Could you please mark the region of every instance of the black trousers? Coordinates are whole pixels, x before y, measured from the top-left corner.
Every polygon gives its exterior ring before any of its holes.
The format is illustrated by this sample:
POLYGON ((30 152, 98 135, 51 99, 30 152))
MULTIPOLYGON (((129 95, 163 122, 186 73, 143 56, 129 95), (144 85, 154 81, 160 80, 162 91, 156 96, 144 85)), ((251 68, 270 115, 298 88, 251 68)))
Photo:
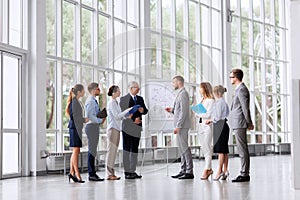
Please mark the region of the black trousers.
POLYGON ((123 143, 123 162, 125 174, 126 175, 130 173, 135 173, 137 164, 138 150, 138 148, 140 140, 140 136, 135 137, 135 136, 130 135, 123 131, 122 133, 123 143))

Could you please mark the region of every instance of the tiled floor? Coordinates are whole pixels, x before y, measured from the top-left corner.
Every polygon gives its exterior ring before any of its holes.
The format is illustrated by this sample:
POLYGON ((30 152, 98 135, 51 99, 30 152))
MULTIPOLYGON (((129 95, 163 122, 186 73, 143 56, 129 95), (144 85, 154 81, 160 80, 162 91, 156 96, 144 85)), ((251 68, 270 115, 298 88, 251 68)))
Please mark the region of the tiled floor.
MULTIPOLYGON (((179 163, 171 164, 163 164, 147 165, 137 171, 142 172, 143 178, 139 180, 125 180, 120 168, 118 174, 122 176, 122 179, 118 181, 90 182, 88 181, 83 184, 69 183, 67 177, 63 175, 52 175, 36 177, 29 177, 0 180, 0 200, 12 200, 16 199, 29 200, 48 200, 73 199, 71 200, 88 199, 107 199, 111 200, 116 199, 124 199, 133 200, 137 199, 146 200, 156 200, 165 199, 169 200, 208 199, 234 199, 232 200, 244 199, 263 200, 261 199, 281 200, 285 199, 290 200, 300 200, 300 192, 292 189, 291 180, 291 155, 270 155, 266 156, 251 157, 251 181, 248 183, 233 183, 230 181, 216 181, 210 180, 204 181, 200 180, 201 172, 204 165, 204 161, 194 160, 195 180, 181 180, 173 179, 169 176, 175 174, 179 171, 179 163)), ((238 173, 240 162, 238 157, 229 159, 229 167, 231 174, 231 178, 235 177, 238 173)), ((217 160, 213 160, 214 170, 217 166, 217 160)), ((105 172, 101 170, 98 174, 103 177, 105 172)), ((82 177, 87 180, 87 174, 83 174, 82 177)))

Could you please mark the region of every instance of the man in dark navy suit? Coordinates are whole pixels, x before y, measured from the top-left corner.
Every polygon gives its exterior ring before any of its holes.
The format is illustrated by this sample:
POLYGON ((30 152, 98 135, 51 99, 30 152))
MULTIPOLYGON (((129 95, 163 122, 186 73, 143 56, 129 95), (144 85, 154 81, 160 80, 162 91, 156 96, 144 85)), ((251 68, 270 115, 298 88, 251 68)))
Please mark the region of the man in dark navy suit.
POLYGON ((137 95, 140 89, 139 84, 135 81, 133 81, 128 84, 129 88, 129 93, 126 95, 120 98, 120 106, 122 111, 134 106, 135 105, 140 105, 137 111, 133 114, 131 118, 124 119, 122 124, 123 152, 123 161, 125 178, 128 179, 142 178, 142 176, 137 174, 136 171, 137 160, 138 152, 138 148, 140 140, 142 128, 142 115, 145 115, 149 112, 145 105, 143 97, 137 95))

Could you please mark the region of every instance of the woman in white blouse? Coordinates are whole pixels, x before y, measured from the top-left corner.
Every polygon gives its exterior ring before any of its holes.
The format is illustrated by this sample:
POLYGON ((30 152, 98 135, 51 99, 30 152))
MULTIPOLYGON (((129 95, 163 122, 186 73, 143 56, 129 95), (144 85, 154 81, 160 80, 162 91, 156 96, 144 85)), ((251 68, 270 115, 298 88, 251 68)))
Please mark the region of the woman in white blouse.
POLYGON ((208 82, 203 82, 201 83, 200 84, 200 91, 199 91, 202 97, 201 102, 205 108, 206 109, 206 113, 200 114, 196 114, 196 117, 199 118, 199 130, 200 144, 203 151, 204 156, 205 160, 205 165, 201 179, 204 180, 208 179, 211 174, 213 174, 212 165, 212 134, 212 129, 210 124, 206 124, 206 121, 210 119, 211 118, 212 108, 214 102, 214 98, 212 92, 212 87, 210 83, 208 82))
POLYGON ((220 85, 214 87, 213 93, 216 100, 213 106, 212 118, 206 122, 208 124, 213 123, 213 129, 214 147, 213 149, 214 153, 218 153, 219 166, 215 177, 214 180, 220 180, 218 179, 226 180, 229 175, 228 168, 228 156, 229 150, 228 146, 229 134, 229 127, 226 121, 229 114, 229 108, 223 97, 224 92, 226 92, 226 88, 220 85))
POLYGON ((108 103, 107 107, 108 119, 107 132, 108 148, 106 160, 106 168, 107 176, 108 174, 107 180, 118 180, 121 178, 117 176, 115 174, 114 165, 118 148, 120 139, 121 123, 122 119, 126 118, 124 117, 129 117, 133 116, 129 114, 130 108, 122 112, 118 102, 117 99, 120 95, 121 93, 119 87, 115 85, 114 85, 109 88, 108 95, 112 97, 112 98, 108 103))

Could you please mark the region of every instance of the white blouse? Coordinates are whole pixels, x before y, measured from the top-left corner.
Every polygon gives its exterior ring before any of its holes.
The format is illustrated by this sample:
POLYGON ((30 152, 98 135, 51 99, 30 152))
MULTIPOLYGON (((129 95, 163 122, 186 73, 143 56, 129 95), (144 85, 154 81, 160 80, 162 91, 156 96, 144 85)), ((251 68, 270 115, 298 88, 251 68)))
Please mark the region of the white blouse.
POLYGON ((121 124, 123 118, 124 120, 127 113, 128 115, 128 113, 131 108, 129 108, 122 112, 120 107, 118 101, 114 99, 111 99, 108 103, 107 107, 108 121, 107 130, 111 129, 112 128, 117 129, 115 130, 121 131, 121 124))
POLYGON ((202 103, 205 108, 207 111, 206 113, 200 114, 196 114, 195 112, 195 116, 198 118, 202 118, 202 123, 203 123, 207 122, 205 121, 211 118, 213 103, 214 105, 214 99, 213 99, 208 98, 204 99, 202 103))

